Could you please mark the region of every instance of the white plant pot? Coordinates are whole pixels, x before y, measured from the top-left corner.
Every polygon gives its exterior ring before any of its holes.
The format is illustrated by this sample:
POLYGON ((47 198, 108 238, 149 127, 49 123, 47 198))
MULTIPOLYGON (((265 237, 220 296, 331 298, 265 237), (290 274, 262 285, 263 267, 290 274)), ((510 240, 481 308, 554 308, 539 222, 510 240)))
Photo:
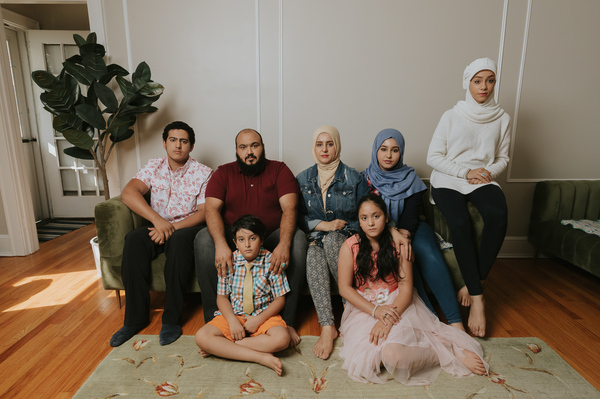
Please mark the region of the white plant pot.
POLYGON ((92 238, 90 242, 92 249, 94 257, 96 269, 97 269, 97 274, 100 278, 102 276, 101 272, 100 263, 100 257, 98 241, 98 237, 97 236, 93 238, 92 238))

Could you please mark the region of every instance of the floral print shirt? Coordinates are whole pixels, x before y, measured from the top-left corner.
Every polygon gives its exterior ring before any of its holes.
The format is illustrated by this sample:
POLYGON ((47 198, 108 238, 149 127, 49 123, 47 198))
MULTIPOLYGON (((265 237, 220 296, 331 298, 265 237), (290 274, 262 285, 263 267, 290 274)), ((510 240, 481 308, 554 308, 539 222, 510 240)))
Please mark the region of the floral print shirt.
POLYGON ((212 173, 212 169, 189 157, 184 166, 174 171, 170 168, 167 157, 149 160, 146 166, 141 169, 134 177, 144 183, 151 191, 151 208, 167 221, 172 223, 180 221, 185 219, 197 211, 197 206, 205 202, 205 192, 208 181, 212 173))

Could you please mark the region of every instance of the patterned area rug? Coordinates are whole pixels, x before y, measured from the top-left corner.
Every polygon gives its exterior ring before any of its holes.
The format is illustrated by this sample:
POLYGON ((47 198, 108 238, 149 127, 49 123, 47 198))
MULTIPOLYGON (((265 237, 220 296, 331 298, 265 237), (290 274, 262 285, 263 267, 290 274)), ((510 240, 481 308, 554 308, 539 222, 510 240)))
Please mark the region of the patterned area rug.
MULTIPOLYGON (((248 396, 259 398, 417 398, 439 399, 458 398, 465 399, 484 398, 600 398, 600 393, 563 360, 559 355, 538 338, 492 338, 480 341, 491 367, 490 375, 456 379, 443 372, 432 385, 423 387, 406 387, 393 380, 381 385, 358 383, 349 379, 336 350, 328 361, 317 359, 311 351, 317 337, 304 336, 297 349, 291 348, 277 354, 284 366, 284 376, 278 377, 272 370, 257 364, 232 361, 213 357, 201 358, 192 336, 183 336, 173 344, 163 347, 159 345, 157 335, 139 335, 112 351, 101 363, 73 398, 112 398, 123 396, 130 398, 170 397, 181 398, 237 398, 248 396)), ((337 349, 343 343, 338 339, 336 343, 337 349)))
POLYGON ((37 233, 39 242, 45 242, 75 230, 86 226, 94 222, 94 218, 85 218, 83 219, 53 219, 41 222, 37 225, 37 233))

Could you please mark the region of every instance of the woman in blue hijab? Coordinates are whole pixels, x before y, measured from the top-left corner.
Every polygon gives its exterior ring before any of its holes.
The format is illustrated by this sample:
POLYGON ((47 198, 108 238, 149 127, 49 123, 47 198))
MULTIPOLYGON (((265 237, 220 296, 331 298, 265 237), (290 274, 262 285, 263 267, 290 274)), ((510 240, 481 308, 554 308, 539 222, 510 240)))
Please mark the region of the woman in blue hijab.
POLYGON ((362 172, 369 186, 371 192, 381 196, 386 204, 389 213, 399 232, 410 240, 415 258, 415 263, 418 273, 414 273, 415 286, 420 296, 429 308, 434 311, 425 291, 423 283, 419 277, 423 278, 435 296, 448 323, 454 327, 464 330, 456 296, 447 266, 442 256, 434 231, 427 223, 420 221, 420 209, 422 205, 423 193, 427 188, 417 175, 413 168, 404 164, 403 159, 405 148, 404 137, 397 129, 383 129, 376 137, 373 145, 370 165, 362 172))

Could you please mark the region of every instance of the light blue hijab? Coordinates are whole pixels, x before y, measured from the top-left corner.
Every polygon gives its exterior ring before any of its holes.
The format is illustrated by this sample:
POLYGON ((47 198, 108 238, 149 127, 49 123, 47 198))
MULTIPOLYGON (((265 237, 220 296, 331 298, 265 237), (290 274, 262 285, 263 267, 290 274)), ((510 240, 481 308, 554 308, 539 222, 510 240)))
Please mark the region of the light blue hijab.
POLYGON ((404 209, 404 200, 412 195, 426 190, 427 188, 417 175, 413 168, 404 164, 403 160, 405 149, 405 140, 401 133, 395 129, 384 129, 378 133, 373 144, 371 162, 363 173, 368 176, 372 186, 377 190, 386 204, 389 212, 396 225, 404 209), (377 158, 377 154, 383 142, 390 138, 394 139, 397 143, 401 153, 399 161, 392 171, 386 171, 380 168, 377 158))

